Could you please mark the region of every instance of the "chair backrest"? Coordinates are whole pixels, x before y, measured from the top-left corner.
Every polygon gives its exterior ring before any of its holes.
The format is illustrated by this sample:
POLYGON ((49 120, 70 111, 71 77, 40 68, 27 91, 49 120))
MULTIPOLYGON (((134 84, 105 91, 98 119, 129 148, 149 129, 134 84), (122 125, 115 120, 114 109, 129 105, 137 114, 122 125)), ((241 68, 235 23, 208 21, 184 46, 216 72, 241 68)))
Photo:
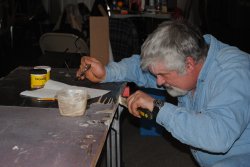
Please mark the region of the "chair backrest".
POLYGON ((81 38, 73 34, 65 33, 60 33, 48 32, 50 33, 46 33, 41 36, 39 41, 40 47, 44 55, 46 51, 51 52, 62 52, 72 53, 89 54, 89 48, 86 42, 81 38))

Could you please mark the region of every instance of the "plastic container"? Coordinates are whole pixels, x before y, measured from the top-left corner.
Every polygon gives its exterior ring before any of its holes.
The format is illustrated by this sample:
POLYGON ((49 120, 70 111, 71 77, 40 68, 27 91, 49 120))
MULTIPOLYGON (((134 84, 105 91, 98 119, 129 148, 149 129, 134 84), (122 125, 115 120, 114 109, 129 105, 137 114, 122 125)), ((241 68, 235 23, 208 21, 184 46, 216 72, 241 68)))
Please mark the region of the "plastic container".
POLYGON ((71 117, 77 116, 81 116, 85 114, 87 103, 87 92, 86 90, 78 89, 63 89, 59 91, 58 91, 56 96, 57 98, 60 114, 64 116, 73 116, 71 117))
POLYGON ((33 69, 31 70, 30 71, 30 83, 31 89, 34 89, 43 88, 47 80, 46 78, 47 76, 47 71, 44 69, 33 69))
POLYGON ((51 67, 49 66, 35 66, 34 69, 45 69, 47 72, 46 76, 46 80, 47 82, 50 78, 51 67))

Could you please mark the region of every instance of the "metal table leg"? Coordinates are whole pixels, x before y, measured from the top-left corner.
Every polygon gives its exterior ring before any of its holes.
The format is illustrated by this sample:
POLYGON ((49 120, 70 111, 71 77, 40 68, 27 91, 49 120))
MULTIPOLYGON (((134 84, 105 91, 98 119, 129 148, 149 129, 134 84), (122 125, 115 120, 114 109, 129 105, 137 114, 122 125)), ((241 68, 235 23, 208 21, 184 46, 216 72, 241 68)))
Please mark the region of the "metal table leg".
POLYGON ((107 166, 110 167, 121 167, 121 155, 120 130, 120 117, 123 110, 123 107, 119 106, 111 126, 110 131, 108 136, 106 145, 107 153, 107 166))

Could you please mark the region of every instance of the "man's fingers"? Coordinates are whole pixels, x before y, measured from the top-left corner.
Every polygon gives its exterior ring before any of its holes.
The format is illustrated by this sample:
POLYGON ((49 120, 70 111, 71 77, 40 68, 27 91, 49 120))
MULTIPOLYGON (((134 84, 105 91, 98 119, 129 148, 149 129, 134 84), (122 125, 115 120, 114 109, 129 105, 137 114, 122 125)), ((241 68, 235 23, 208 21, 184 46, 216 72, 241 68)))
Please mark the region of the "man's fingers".
POLYGON ((134 94, 130 96, 127 100, 128 100, 128 109, 131 114, 139 118, 140 118, 140 115, 138 111, 137 110, 138 106, 139 107, 137 103, 137 95, 135 92, 134 94))

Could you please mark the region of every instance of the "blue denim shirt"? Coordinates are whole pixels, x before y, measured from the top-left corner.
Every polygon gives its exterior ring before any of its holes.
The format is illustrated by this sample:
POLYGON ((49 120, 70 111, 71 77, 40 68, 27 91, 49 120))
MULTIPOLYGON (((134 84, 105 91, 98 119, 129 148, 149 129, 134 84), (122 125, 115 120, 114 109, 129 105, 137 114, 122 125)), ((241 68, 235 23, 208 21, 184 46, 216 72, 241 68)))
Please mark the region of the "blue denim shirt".
MULTIPOLYGON (((250 63, 250 55, 239 50, 238 48, 230 46, 219 41, 211 35, 205 35, 204 37, 209 46, 208 55, 198 78, 196 90, 193 96, 190 91, 187 95, 178 98, 178 107, 166 102, 159 112, 156 119, 157 123, 161 125, 176 138, 183 143, 190 145, 192 153, 201 166, 210 166, 221 160, 242 154, 250 154, 250 63)), ((147 72, 143 72, 140 68, 140 55, 134 55, 130 58, 125 59, 118 63, 113 62, 106 67, 107 73, 105 82, 118 81, 125 81, 134 82, 141 86, 157 88, 155 77, 147 72)), ((250 163, 250 159, 246 159, 250 163)))

